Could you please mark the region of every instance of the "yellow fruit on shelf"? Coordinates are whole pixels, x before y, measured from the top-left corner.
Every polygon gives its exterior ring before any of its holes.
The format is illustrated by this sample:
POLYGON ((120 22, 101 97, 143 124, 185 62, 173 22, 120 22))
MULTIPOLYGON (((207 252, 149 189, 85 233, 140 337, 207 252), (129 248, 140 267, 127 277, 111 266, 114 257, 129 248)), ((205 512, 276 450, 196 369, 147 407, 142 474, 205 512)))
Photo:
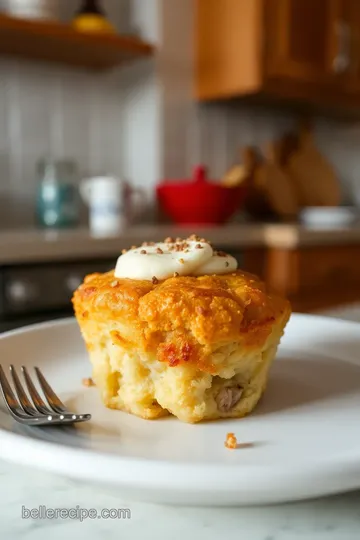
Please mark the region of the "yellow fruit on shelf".
POLYGON ((85 14, 77 17, 73 20, 72 25, 76 30, 83 32, 94 32, 115 33, 116 31, 109 21, 103 17, 97 15, 85 14))
POLYGON ((82 6, 74 18, 72 24, 73 28, 81 32, 98 33, 115 33, 116 30, 106 17, 105 13, 99 0, 83 0, 82 6))

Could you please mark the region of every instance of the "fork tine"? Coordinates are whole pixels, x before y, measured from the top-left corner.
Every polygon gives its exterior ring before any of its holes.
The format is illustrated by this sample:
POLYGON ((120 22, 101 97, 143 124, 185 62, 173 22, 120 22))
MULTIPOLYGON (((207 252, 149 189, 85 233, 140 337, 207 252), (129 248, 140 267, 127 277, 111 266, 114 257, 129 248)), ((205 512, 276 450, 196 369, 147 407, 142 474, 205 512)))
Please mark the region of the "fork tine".
POLYGON ((14 394, 1 365, 0 366, 0 387, 1 393, 4 399, 5 404, 12 415, 18 418, 30 418, 22 409, 19 405, 19 403, 14 394))
POLYGON ((91 419, 91 414, 75 414, 66 410, 63 404, 49 385, 39 369, 35 368, 40 383, 43 389, 50 406, 52 407, 52 411, 47 407, 39 395, 29 375, 25 366, 22 366, 25 381, 31 398, 34 402, 34 409, 21 383, 13 365, 11 367, 11 372, 17 394, 18 393, 19 401, 16 397, 0 363, 0 390, 7 408, 12 417, 17 421, 28 426, 47 426, 72 424, 87 421, 91 419), (64 411, 59 412, 60 406, 64 411), (26 408, 22 409, 22 403, 26 408), (28 409, 33 412, 27 412, 28 409), (36 409, 38 413, 34 412, 36 409))
POLYGON ((43 375, 41 371, 38 367, 34 367, 35 371, 37 375, 40 385, 43 391, 49 405, 55 412, 61 413, 68 412, 65 406, 58 397, 53 390, 43 375))
POLYGON ((31 398, 36 409, 39 413, 48 415, 53 412, 47 407, 45 403, 40 396, 36 389, 28 372, 26 367, 22 366, 21 368, 26 384, 28 390, 31 398))
POLYGON ((10 370, 18 399, 22 408, 24 412, 32 416, 38 416, 38 413, 28 398, 20 381, 15 368, 13 365, 10 365, 10 370))

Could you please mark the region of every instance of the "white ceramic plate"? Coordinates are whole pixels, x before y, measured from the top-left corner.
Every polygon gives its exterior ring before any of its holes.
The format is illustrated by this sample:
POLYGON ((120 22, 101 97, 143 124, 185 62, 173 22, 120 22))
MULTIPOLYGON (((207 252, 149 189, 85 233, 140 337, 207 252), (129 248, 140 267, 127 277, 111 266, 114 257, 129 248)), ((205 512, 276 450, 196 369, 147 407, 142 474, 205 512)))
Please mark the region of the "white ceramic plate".
POLYGON ((307 207, 302 210, 300 214, 300 221, 307 226, 317 228, 343 228, 351 225, 357 217, 358 212, 355 207, 307 207))
POLYGON ((360 325, 321 317, 292 315, 271 373, 268 389, 262 401, 252 415, 244 419, 189 425, 170 417, 150 422, 121 412, 104 409, 95 388, 82 387, 82 378, 90 375, 88 360, 76 323, 70 320, 40 325, 2 335, 0 339, 0 356, 2 365, 39 365, 65 403, 77 412, 93 413, 92 420, 75 428, 26 428, 14 422, 0 405, 0 457, 86 481, 111 486, 130 499, 164 503, 211 505, 235 505, 273 503, 325 495, 360 488, 360 325), (234 450, 224 448, 225 435, 234 431, 242 447, 234 450))

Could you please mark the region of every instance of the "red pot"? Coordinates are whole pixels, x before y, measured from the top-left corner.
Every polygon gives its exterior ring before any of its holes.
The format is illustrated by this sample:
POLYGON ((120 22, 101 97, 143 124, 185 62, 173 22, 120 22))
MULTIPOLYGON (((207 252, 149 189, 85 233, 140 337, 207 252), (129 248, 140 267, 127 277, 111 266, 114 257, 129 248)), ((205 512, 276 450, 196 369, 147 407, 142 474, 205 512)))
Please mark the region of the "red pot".
POLYGON ((208 181, 206 175, 206 168, 202 166, 197 166, 194 171, 194 175, 192 180, 181 180, 174 182, 166 182, 157 186, 157 196, 160 206, 164 211, 175 223, 180 224, 202 225, 205 224, 220 224, 226 222, 241 206, 245 198, 246 190, 244 186, 234 187, 226 187, 214 182, 208 181))

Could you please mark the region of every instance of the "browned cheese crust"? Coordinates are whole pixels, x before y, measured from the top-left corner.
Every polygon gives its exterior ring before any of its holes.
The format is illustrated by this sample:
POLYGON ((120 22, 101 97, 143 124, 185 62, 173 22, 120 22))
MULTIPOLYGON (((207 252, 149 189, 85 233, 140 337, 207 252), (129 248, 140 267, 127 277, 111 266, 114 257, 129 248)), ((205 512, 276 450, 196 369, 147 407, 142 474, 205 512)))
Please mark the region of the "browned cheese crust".
POLYGON ((245 352, 262 349, 274 328, 279 326, 279 333, 288 321, 291 311, 289 301, 267 291, 265 286, 256 276, 240 271, 220 276, 176 277, 157 283, 127 279, 117 279, 112 272, 89 275, 74 294, 73 301, 76 317, 82 330, 89 351, 96 342, 98 334, 104 326, 111 327, 111 338, 125 349, 136 348, 156 355, 157 359, 171 367, 192 363, 203 372, 216 374, 221 366, 212 364, 209 358, 213 350, 230 342, 237 342, 245 352))

